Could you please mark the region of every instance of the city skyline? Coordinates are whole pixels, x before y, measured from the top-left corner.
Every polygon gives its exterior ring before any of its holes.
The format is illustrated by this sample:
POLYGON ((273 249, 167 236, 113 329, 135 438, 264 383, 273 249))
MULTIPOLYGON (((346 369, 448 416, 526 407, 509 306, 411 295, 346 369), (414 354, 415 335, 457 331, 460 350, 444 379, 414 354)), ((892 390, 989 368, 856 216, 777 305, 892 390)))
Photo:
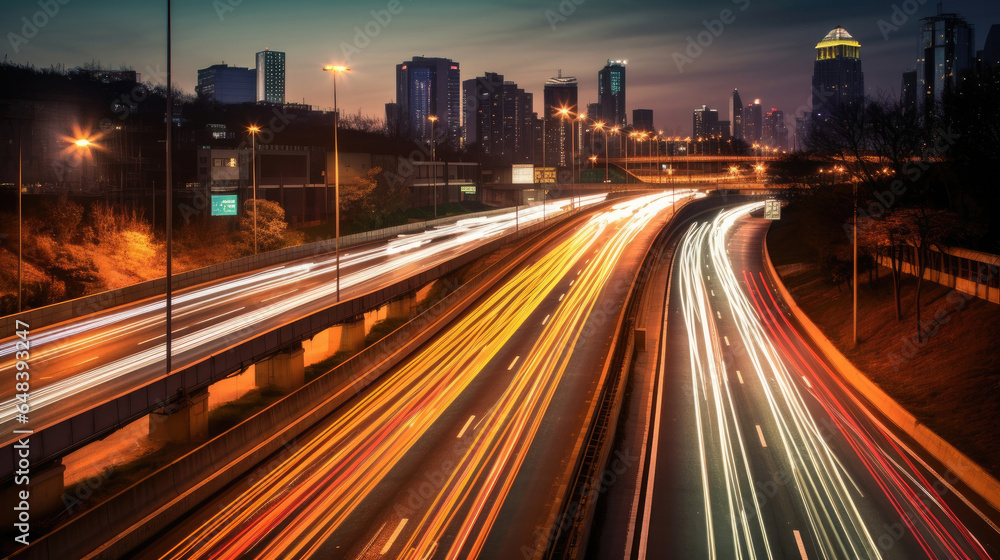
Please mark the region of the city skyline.
MULTIPOLYGON (((789 119, 808 109, 814 45, 832 28, 843 25, 863 45, 868 94, 898 95, 902 72, 915 67, 920 19, 937 13, 934 3, 924 3, 910 16, 894 5, 870 6, 857 2, 806 8, 787 2, 756 3, 751 0, 736 0, 716 6, 648 6, 634 1, 614 6, 574 2, 536 4, 520 1, 502 4, 437 2, 432 5, 393 0, 343 6, 302 0, 275 7, 221 0, 213 2, 174 1, 174 83, 187 93, 194 93, 198 69, 224 62, 238 66, 252 66, 253 54, 268 48, 286 53, 286 102, 304 102, 318 108, 332 107, 332 82, 321 69, 324 64, 347 63, 353 71, 343 76, 339 105, 345 114, 357 113, 384 118, 384 104, 395 100, 394 65, 416 56, 451 58, 462 65, 462 80, 496 71, 536 96, 534 110, 542 116, 541 95, 545 80, 559 72, 578 77, 581 106, 597 101, 597 73, 609 59, 629 59, 628 113, 637 108, 653 108, 657 127, 673 135, 689 130, 691 111, 700 106, 725 107, 732 89, 782 110, 789 119)), ((6 26, 5 61, 45 68, 58 63, 70 68, 95 61, 108 68, 132 67, 146 80, 164 82, 164 10, 116 0, 94 7, 78 4, 59 5, 59 12, 49 17, 36 2, 17 0, 0 6, 6 26)), ((983 2, 945 2, 944 11, 958 13, 977 28, 975 49, 982 48, 989 26, 1000 21, 1000 6, 983 2)))

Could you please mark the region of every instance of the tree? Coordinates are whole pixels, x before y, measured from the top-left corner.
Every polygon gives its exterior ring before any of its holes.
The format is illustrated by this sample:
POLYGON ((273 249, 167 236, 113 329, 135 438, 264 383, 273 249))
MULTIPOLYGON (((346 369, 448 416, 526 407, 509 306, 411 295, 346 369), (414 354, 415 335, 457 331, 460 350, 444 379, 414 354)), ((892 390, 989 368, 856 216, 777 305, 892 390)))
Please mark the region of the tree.
POLYGON ((276 202, 259 199, 255 201, 251 199, 244 202, 244 211, 238 222, 237 239, 237 251, 241 256, 254 255, 254 245, 255 225, 254 221, 255 205, 257 214, 256 227, 257 251, 259 253, 280 249, 286 246, 285 239, 287 225, 283 208, 276 202))

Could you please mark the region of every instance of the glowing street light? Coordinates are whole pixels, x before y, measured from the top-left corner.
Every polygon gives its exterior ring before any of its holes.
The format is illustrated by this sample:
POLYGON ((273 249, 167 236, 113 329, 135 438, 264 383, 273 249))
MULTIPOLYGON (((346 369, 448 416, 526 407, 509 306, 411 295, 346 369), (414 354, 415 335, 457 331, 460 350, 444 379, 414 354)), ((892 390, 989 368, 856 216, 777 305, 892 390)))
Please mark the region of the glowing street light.
POLYGON ((431 146, 431 160, 432 164, 430 170, 432 175, 433 197, 434 218, 437 218, 437 205, 436 182, 435 150, 436 146, 434 131, 434 127, 438 119, 437 115, 432 115, 427 117, 431 124, 431 132, 430 136, 431 146))
POLYGON ((258 240, 257 211, 257 191, 256 164, 255 148, 256 144, 255 139, 260 130, 260 128, 254 124, 247 128, 251 135, 252 141, 252 173, 253 195, 254 227, 254 255, 257 255, 258 251, 258 240))
POLYGON ((337 106, 337 94, 336 77, 338 73, 350 71, 350 68, 338 65, 328 65, 323 68, 324 71, 328 71, 333 74, 334 96, 334 163, 335 193, 335 243, 336 265, 336 283, 337 301, 340 302, 340 266, 339 243, 339 170, 338 131, 339 112, 337 106))

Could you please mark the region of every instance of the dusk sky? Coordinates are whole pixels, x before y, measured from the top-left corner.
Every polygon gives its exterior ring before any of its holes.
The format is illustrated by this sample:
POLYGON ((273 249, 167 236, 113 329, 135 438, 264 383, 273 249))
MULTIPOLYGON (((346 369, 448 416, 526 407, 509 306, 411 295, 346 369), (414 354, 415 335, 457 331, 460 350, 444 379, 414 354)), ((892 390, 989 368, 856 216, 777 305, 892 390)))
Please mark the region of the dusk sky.
MULTIPOLYGON (((463 81, 492 70, 535 95, 535 110, 541 113, 543 82, 558 72, 579 78, 581 104, 597 101, 597 72, 610 59, 627 59, 627 109, 653 108, 656 127, 671 134, 690 134, 692 110, 705 104, 720 111, 720 119, 728 119, 728 95, 737 87, 745 104, 758 97, 766 107, 777 106, 790 118, 808 104, 815 45, 831 29, 840 24, 861 42, 866 90, 897 95, 902 71, 914 67, 920 18, 936 13, 934 2, 845 0, 812 4, 799 1, 725 0, 712 2, 572 0, 514 1, 452 0, 355 0, 351 2, 320 0, 174 0, 174 81, 185 91, 193 93, 197 70, 220 62, 252 68, 255 52, 267 48, 286 52, 286 100, 325 108, 333 105, 331 75, 320 70, 326 64, 348 64, 353 72, 338 81, 338 100, 342 111, 384 117, 384 103, 395 100, 395 65, 416 55, 447 57, 459 62, 463 81), (700 53, 687 47, 724 10, 731 10, 731 23, 712 26, 719 32, 700 53), (391 6, 397 11, 384 26, 371 13, 385 11, 391 6), (344 45, 361 46, 346 61, 344 45), (357 36, 367 28, 375 37, 357 36), (679 56, 690 58, 677 68, 679 56), (903 9, 918 10, 908 17, 903 9), (900 7, 893 22, 894 6, 900 7)), ((94 61, 114 70, 125 65, 140 72, 143 80, 162 81, 165 64, 165 2, 122 0, 4 0, 0 6, 6 60, 45 68, 58 63, 70 68, 94 61), (44 23, 32 37, 22 18, 44 23), (54 16, 45 15, 41 7, 46 1, 60 8, 54 16)), ((981 49, 991 25, 1000 22, 1000 1, 947 1, 943 9, 963 15, 976 29, 976 48, 981 49)))

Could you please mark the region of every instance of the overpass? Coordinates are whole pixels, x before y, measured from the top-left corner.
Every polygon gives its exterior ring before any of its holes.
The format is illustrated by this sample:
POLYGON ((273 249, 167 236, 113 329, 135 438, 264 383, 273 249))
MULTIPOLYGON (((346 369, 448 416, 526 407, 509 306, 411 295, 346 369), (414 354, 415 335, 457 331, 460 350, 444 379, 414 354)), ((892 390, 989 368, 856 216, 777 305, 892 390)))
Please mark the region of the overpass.
MULTIPOLYGON (((163 299, 160 295, 30 332, 32 380, 30 424, 17 424, 11 391, 0 387, 0 423, 6 435, 0 448, 0 480, 9 483, 23 458, 31 464, 32 480, 55 480, 61 495, 62 471, 58 458, 148 414, 180 419, 180 430, 195 439, 192 424, 207 420, 207 386, 255 364, 268 364, 257 369, 259 385, 262 371, 290 387, 302 383, 302 343, 336 324, 356 324, 366 311, 409 297, 415 290, 514 240, 527 231, 545 227, 605 198, 601 195, 577 201, 560 201, 459 221, 452 225, 342 252, 342 301, 334 302, 332 257, 325 253, 179 291, 175 294, 173 371, 163 372, 163 299), (30 443, 26 458, 15 452, 14 443, 26 436, 30 443), (69 374, 45 383, 48 373, 69 374)), ((14 337, 0 342, 3 359, 0 368, 14 380, 14 337)))

